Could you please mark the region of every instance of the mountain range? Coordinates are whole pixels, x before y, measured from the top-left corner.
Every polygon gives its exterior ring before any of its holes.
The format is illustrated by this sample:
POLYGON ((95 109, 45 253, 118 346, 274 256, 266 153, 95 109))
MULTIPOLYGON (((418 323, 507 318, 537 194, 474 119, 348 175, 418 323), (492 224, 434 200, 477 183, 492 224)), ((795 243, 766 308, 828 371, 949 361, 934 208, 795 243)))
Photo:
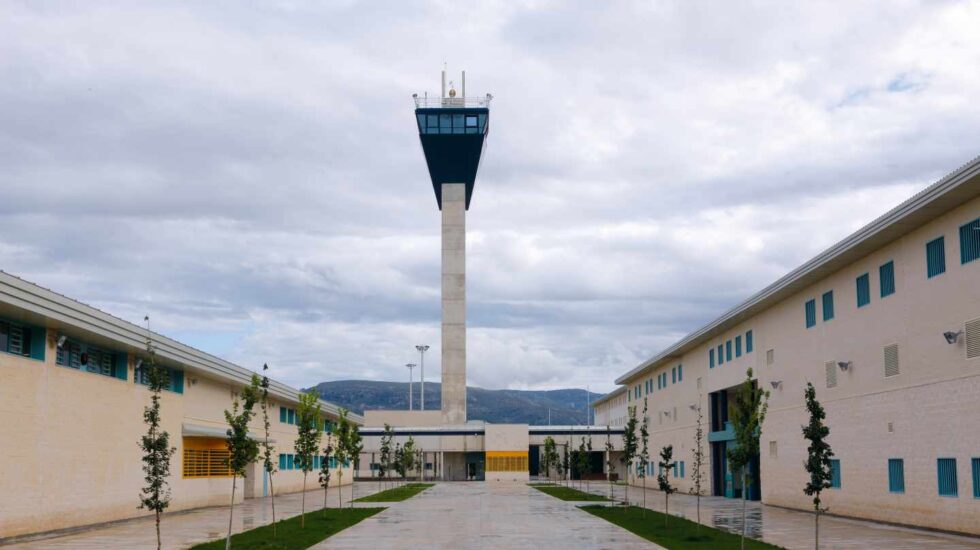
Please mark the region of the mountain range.
MULTIPOLYGON (((525 423, 533 425, 579 425, 586 424, 588 403, 602 396, 582 389, 535 390, 491 390, 475 387, 467 387, 468 420, 482 420, 493 423, 525 423)), ((408 410, 408 383, 356 380, 321 382, 316 387, 323 399, 345 407, 360 415, 366 410, 391 409, 408 410)), ((425 410, 436 410, 440 408, 441 383, 427 382, 425 386, 425 410)), ((415 383, 413 399, 415 408, 419 408, 420 384, 415 383)))

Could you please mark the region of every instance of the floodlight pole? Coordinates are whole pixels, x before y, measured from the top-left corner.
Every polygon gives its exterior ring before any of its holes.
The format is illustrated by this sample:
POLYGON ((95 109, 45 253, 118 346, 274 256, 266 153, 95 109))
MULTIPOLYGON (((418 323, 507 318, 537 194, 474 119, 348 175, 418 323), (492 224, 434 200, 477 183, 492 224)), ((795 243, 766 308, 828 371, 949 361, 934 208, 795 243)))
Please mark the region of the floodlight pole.
POLYGON ((424 353, 429 349, 429 345, 415 345, 416 349, 420 352, 420 381, 421 385, 420 394, 420 410, 425 411, 424 387, 424 353))
POLYGON ((413 381, 412 370, 416 365, 412 363, 405 364, 409 370, 410 376, 410 380, 408 389, 409 399, 409 411, 413 411, 413 387, 412 389, 413 381))

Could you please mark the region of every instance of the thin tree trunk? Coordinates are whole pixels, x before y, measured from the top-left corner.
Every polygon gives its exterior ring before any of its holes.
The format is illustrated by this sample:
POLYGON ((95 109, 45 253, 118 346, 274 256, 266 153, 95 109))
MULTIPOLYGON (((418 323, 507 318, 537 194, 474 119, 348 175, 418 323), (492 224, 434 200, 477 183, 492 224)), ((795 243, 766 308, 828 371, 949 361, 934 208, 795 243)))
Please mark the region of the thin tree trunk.
POLYGON ((343 506, 342 505, 342 470, 338 470, 338 499, 339 507, 342 511, 343 506))
POLYGON ((305 528, 305 490, 307 479, 307 475, 305 471, 304 472, 301 501, 301 528, 305 528))
POLYGON ((225 549, 230 550, 231 546, 231 542, 230 541, 232 532, 233 514, 235 493, 236 489, 237 477, 233 475, 233 484, 231 496, 231 504, 230 508, 228 530, 228 534, 226 538, 226 542, 225 549))
POLYGON ((743 485, 742 489, 743 495, 742 518, 742 526, 741 549, 744 550, 745 546, 746 526, 746 512, 747 494, 748 490, 747 483, 746 467, 743 465, 743 485))
POLYGON ((156 524, 157 546, 157 550, 161 550, 162 545, 161 540, 160 530, 161 512, 156 510, 156 524))
MULTIPOLYGON (((646 505, 646 477, 643 478, 643 517, 645 517, 646 505)), ((646 475, 646 472, 644 472, 644 476, 646 475)))
POLYGON ((701 522, 700 513, 700 491, 698 491, 698 493, 696 497, 697 519, 697 526, 696 530, 699 534, 701 522))
POLYGON ((327 482, 324 487, 324 505, 323 503, 324 518, 328 517, 327 516, 327 502, 328 494, 329 480, 327 480, 327 482))
POLYGON ((819 517, 820 513, 819 510, 815 512, 815 550, 819 550, 819 517))
POLYGON ((664 517, 665 523, 665 527, 667 526, 669 511, 669 493, 666 491, 664 491, 665 495, 665 512, 664 517))
POLYGON ((269 480, 269 485, 271 497, 272 519, 273 537, 276 538, 276 525, 275 502, 275 494, 273 482, 273 476, 271 472, 267 472, 269 480))

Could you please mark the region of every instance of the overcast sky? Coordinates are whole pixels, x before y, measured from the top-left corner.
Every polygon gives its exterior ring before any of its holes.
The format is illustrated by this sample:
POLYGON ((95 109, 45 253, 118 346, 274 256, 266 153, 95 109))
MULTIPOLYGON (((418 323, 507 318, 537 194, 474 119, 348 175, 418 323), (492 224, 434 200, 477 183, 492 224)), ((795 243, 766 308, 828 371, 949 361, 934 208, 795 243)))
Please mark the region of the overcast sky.
POLYGON ((438 379, 440 218, 414 125, 411 93, 439 93, 439 72, 446 61, 452 80, 465 68, 469 95, 492 92, 491 133, 468 217, 468 383, 489 388, 613 387, 613 379, 980 153, 980 2, 755 2, 747 7, 724 2, 324 2, 215 2, 162 5, 127 2, 0 2, 0 268, 136 323, 149 313, 158 331, 252 369, 269 362, 275 376, 298 387, 347 377, 405 381, 415 344, 429 343, 427 380, 438 379))

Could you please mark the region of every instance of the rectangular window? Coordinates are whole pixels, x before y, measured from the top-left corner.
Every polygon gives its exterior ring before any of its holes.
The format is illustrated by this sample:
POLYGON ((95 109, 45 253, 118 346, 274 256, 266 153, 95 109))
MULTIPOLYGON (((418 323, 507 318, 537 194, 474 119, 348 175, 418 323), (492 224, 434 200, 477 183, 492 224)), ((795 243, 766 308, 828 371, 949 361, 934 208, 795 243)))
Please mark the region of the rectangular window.
POLYGON ((728 340, 725 344, 726 357, 726 361, 731 361, 732 359, 732 341, 728 340))
POLYGON ((880 296, 883 298, 895 293, 896 289, 895 282, 894 264, 892 260, 879 267, 880 285, 880 296))
POLYGON ((678 365, 677 370, 677 379, 680 383, 683 379, 683 367, 682 365, 678 365))
POLYGON ((944 237, 940 237, 931 241, 926 244, 927 278, 931 278, 946 272, 944 237))
POLYGON ((750 330, 745 333, 745 341, 746 353, 752 353, 754 348, 753 339, 753 332, 754 331, 750 330))
POLYGON ((889 491, 893 493, 905 493, 904 474, 904 463, 903 459, 888 459, 888 466, 889 491))
POLYGON ((735 343, 735 357, 740 357, 742 354, 742 339, 741 335, 736 336, 734 341, 735 343))
POLYGON ((288 424, 295 425, 296 421, 296 414, 295 410, 291 408, 287 410, 288 416, 288 424))
POLYGON ((123 353, 114 353, 83 342, 67 339, 63 346, 56 351, 56 364, 67 367, 88 372, 126 380, 128 372, 128 355, 123 353))
POLYGON ((285 470, 286 468, 286 455, 281 453, 278 455, 279 463, 279 470, 285 470))
POLYGON ((709 351, 709 368, 714 368, 715 366, 715 354, 713 346, 709 351))
POLYGON ((805 307, 805 315, 806 327, 810 328, 816 325, 816 309, 815 300, 811 299, 806 302, 805 307))
POLYGON ((823 321, 828 321, 834 319, 834 312, 833 291, 828 291, 822 295, 823 321))
POLYGON ((961 264, 965 264, 971 262, 980 258, 980 218, 979 218, 960 227, 960 236, 961 264))
POLYGON ((859 308, 864 306, 870 303, 870 283, 869 274, 866 273, 856 278, 856 284, 857 306, 859 308))
POLYGON ((717 348, 718 362, 719 365, 723 364, 724 362, 723 348, 723 344, 719 344, 717 348))
POLYGON ((676 371, 676 367, 671 369, 671 382, 672 384, 676 384, 677 380, 676 371))
POLYGON ((280 422, 283 423, 287 423, 287 411, 286 407, 279 406, 280 418, 280 422))
MULTIPOLYGON (((183 393, 183 371, 166 367, 159 366, 163 369, 166 379, 163 389, 176 393, 183 393)), ((145 363, 138 368, 134 369, 134 383, 146 386, 150 386, 150 366, 145 363)))
POLYGON ((293 470, 295 466, 295 455, 293 454, 287 454, 287 470, 293 470))
POLYGON ((0 320, 0 352, 44 360, 44 329, 30 327, 17 323, 0 320))
POLYGON ((680 461, 680 477, 683 478, 685 477, 685 463, 684 461, 680 461))
POLYGON ((958 494, 958 488, 956 466, 956 458, 938 458, 937 463, 938 491, 939 496, 947 496, 956 497, 958 494))
POLYGON ((231 472, 228 462, 230 455, 224 439, 218 438, 194 438, 184 437, 183 442, 183 456, 182 473, 184 478, 230 477, 231 472))
POLYGON ((975 458, 971 459, 972 472, 973 490, 973 494, 974 498, 980 498, 980 458, 975 458))
POLYGON ((831 488, 837 489, 841 488, 841 476, 840 459, 830 459, 831 467, 831 488))

